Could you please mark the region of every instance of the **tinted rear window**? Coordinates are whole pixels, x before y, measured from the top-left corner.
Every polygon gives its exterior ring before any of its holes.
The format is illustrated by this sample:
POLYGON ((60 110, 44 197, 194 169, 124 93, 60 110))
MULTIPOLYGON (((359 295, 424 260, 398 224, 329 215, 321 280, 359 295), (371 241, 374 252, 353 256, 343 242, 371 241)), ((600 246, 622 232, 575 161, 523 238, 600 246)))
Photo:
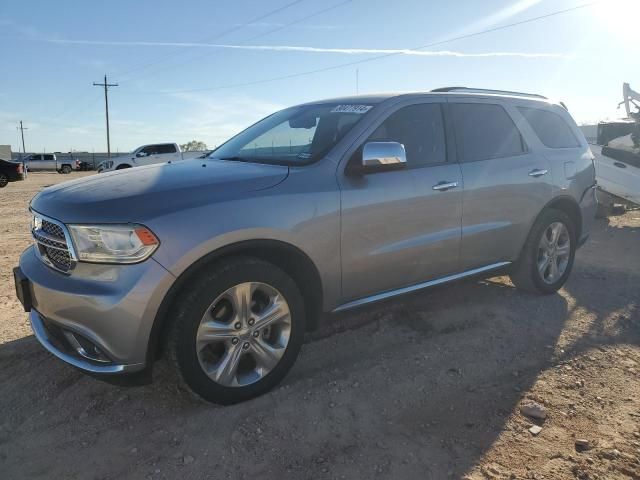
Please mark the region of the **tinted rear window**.
POLYGON ((471 104, 451 104, 455 125, 456 137, 462 160, 467 162, 512 156, 523 153, 525 149, 521 134, 508 114, 501 105, 475 103, 471 104))
POLYGON ((517 108, 527 121, 543 144, 550 148, 571 148, 578 147, 579 143, 569 126, 561 116, 553 112, 548 111, 535 108, 519 107, 517 108))

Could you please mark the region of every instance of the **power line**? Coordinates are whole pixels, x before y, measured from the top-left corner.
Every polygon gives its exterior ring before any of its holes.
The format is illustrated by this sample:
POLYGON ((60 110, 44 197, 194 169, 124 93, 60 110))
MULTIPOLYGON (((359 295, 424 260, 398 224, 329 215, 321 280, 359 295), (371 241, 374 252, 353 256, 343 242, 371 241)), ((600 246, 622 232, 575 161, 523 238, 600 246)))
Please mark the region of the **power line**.
POLYGON ((105 106, 106 120, 107 147, 108 159, 111 160, 110 139, 109 121, 108 98, 108 88, 118 86, 118 84, 109 84, 107 81, 107 77, 105 74, 104 79, 104 83, 98 83, 94 82, 93 85, 96 86, 100 86, 104 87, 105 106))
MULTIPOLYGON (((253 36, 241 42, 240 45, 244 44, 282 30, 310 19, 321 15, 329 11, 333 10, 353 1, 354 0, 345 0, 338 3, 310 14, 303 17, 282 25, 278 25, 277 27, 253 36)), ((194 57, 185 61, 170 66, 166 66, 163 68, 151 70, 153 71, 146 74, 152 73, 156 73, 163 70, 172 69, 211 55, 210 51, 194 57)), ((132 77, 125 79, 125 81, 129 81, 132 77)), ((254 23, 254 21, 248 23, 254 23)), ((134 77, 139 78, 140 76, 134 77)))
MULTIPOLYGON (((306 0, 295 0, 259 16, 253 18, 247 22, 235 25, 228 29, 211 36, 203 38, 200 42, 209 42, 223 37, 241 29, 250 24, 259 22, 271 16, 281 12, 298 4, 306 0)), ((178 48, 162 56, 158 57, 154 60, 144 65, 125 71, 123 81, 128 81, 135 77, 129 76, 127 79, 127 76, 134 72, 147 69, 147 68, 162 62, 168 58, 173 56, 185 50, 181 48, 178 48)))
MULTIPOLYGON (((402 55, 402 52, 392 52, 364 59, 342 63, 316 69, 253 81, 218 86, 193 89, 166 91, 146 92, 150 94, 165 94, 188 93, 228 89, 240 87, 251 86, 310 75, 361 64, 395 56, 402 55)), ((417 47, 409 50, 421 50, 498 31, 522 25, 594 6, 602 2, 602 0, 587 3, 520 21, 468 34, 463 35, 417 47)))

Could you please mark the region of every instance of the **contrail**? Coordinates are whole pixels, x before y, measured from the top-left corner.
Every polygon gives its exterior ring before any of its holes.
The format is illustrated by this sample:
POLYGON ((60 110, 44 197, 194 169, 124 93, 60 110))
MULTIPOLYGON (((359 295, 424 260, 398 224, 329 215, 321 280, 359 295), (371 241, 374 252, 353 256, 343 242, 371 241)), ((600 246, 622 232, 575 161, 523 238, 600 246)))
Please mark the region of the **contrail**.
POLYGON ((518 52, 507 52, 503 51, 491 52, 469 53, 446 50, 428 51, 409 49, 376 49, 354 48, 335 48, 313 47, 286 45, 245 45, 178 42, 119 41, 68 40, 60 39, 49 39, 50 43, 83 45, 159 47, 183 47, 188 48, 197 47, 206 48, 285 52, 320 53, 350 55, 375 54, 391 54, 411 56, 436 57, 482 58, 495 57, 545 58, 556 58, 560 59, 572 57, 570 55, 558 53, 518 52))

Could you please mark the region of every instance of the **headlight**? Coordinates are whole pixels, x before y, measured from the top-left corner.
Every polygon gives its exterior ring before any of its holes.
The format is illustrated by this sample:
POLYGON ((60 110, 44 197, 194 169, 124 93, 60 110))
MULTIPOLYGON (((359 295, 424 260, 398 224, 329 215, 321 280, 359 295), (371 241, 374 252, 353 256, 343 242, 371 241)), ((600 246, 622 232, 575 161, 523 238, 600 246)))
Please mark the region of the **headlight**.
POLYGON ((146 227, 139 225, 68 225, 74 244, 79 261, 103 263, 136 263, 145 260, 155 251, 159 244, 157 237, 146 227))

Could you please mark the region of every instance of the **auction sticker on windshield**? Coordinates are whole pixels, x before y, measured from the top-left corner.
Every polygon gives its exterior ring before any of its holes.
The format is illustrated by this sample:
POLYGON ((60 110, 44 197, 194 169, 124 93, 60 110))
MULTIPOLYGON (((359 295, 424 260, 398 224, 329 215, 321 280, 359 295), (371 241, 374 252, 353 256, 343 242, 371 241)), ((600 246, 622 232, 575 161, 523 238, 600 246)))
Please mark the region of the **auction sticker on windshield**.
POLYGON ((331 110, 331 113, 348 113, 363 114, 368 112, 373 106, 365 105, 352 104, 350 105, 339 105, 335 107, 331 110))

